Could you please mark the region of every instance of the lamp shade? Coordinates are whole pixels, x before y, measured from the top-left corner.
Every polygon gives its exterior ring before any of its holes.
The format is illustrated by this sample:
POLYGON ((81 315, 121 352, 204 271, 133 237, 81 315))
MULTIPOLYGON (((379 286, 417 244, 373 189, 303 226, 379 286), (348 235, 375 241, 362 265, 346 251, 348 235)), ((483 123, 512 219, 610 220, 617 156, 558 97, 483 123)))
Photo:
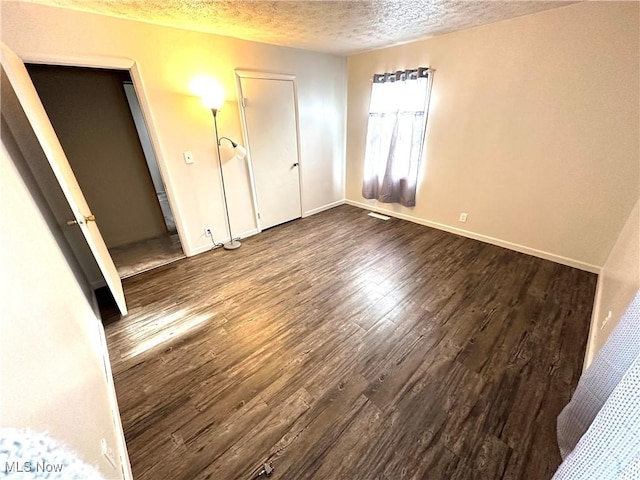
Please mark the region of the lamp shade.
POLYGON ((246 149, 242 146, 240 145, 236 145, 234 149, 235 153, 235 156, 240 159, 246 158, 245 157, 247 153, 246 149))
POLYGON ((211 109, 219 110, 224 103, 225 97, 225 93, 223 88, 220 84, 216 83, 211 83, 207 89, 202 91, 200 94, 201 99, 204 106, 211 109))
POLYGON ((204 75, 199 75, 191 81, 189 90, 194 95, 198 96, 201 100, 204 106, 208 108, 217 110, 221 108, 225 100, 225 94, 224 89, 218 81, 211 77, 204 75))

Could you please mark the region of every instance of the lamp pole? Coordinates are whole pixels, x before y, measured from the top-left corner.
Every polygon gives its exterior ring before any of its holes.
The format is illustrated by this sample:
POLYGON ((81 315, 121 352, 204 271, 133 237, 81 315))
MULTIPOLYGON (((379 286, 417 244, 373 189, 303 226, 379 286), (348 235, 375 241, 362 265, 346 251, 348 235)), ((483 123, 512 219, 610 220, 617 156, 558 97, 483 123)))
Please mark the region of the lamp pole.
POLYGON ((233 238, 230 222, 230 217, 228 207, 222 163, 220 148, 221 139, 219 138, 217 122, 217 113, 218 109, 212 107, 211 111, 213 112, 216 140, 216 144, 218 156, 218 160, 222 185, 224 204, 230 238, 228 242, 223 244, 223 249, 232 250, 239 248, 241 246, 241 242, 233 238))

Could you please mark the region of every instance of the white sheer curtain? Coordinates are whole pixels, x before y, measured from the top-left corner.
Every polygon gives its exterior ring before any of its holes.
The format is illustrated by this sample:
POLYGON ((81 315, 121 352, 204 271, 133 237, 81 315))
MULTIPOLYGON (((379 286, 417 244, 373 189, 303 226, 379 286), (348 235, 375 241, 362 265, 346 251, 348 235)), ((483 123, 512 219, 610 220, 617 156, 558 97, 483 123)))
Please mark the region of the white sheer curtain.
POLYGON ((564 461, 554 476, 553 480, 631 480, 640 478, 640 290, 604 345, 580 379, 573 397, 558 418, 558 443, 564 461))
POLYGON ((418 170, 422 152, 428 108, 432 71, 426 68, 374 75, 368 124, 363 183, 363 198, 376 199, 385 203, 398 203, 410 207, 415 205, 418 170))

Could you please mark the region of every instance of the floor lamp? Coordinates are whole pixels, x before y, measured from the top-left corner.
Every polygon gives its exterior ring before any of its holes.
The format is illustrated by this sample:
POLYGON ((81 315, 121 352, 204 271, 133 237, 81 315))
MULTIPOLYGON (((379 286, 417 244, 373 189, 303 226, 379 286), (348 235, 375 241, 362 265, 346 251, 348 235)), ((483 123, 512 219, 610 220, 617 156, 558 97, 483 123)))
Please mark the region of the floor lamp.
POLYGON ((219 166, 222 185, 224 204, 230 239, 228 242, 223 244, 223 248, 227 250, 234 250, 241 246, 240 238, 234 238, 232 233, 228 208, 226 192, 220 147, 222 139, 230 142, 235 152, 235 157, 242 159, 246 156, 246 149, 230 139, 226 137, 219 137, 217 121, 217 114, 224 101, 224 92, 220 86, 202 95, 202 101, 205 106, 211 109, 214 119, 215 132, 219 166))

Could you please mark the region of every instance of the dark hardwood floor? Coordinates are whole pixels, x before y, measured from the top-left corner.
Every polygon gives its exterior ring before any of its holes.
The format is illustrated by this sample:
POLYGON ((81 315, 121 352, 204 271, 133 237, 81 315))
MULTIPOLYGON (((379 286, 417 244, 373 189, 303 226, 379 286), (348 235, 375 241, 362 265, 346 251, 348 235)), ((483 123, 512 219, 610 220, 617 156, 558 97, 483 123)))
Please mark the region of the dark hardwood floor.
POLYGON ((105 321, 118 398, 135 479, 252 479, 264 462, 272 462, 274 479, 527 479, 549 479, 560 462, 555 433, 556 416, 569 400, 581 370, 597 276, 554 263, 396 219, 381 222, 355 207, 343 206, 272 229, 247 239, 237 251, 214 250, 124 280, 130 314, 122 319, 105 309, 105 321))

